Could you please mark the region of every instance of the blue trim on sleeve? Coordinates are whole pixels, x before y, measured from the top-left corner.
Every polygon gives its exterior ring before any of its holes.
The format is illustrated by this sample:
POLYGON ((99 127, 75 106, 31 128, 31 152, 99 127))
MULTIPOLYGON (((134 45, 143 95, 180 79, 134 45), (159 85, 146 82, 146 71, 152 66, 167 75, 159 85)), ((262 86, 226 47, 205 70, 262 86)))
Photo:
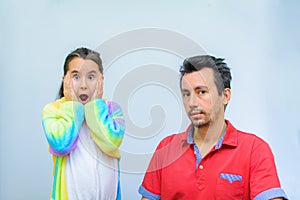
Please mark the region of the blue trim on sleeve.
POLYGON ((120 159, 118 159, 118 180, 117 195, 116 200, 121 200, 121 191, 120 176, 120 159))
POLYGON ((140 186, 138 192, 144 197, 149 199, 150 200, 159 200, 161 199, 160 195, 157 195, 152 193, 147 190, 142 186, 140 186))
POLYGON ((263 200, 275 198, 282 197, 287 200, 288 199, 284 191, 282 190, 284 189, 278 188, 271 188, 271 189, 264 191, 257 195, 254 199, 255 200, 263 200))

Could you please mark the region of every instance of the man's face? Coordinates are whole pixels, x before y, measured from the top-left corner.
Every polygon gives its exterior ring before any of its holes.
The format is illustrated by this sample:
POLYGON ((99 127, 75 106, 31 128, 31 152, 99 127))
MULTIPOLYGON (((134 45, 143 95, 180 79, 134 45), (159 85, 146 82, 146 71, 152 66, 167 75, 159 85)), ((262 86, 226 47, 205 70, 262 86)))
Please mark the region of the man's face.
POLYGON ((81 58, 75 58, 70 61, 68 73, 70 73, 71 82, 73 83, 71 89, 73 89, 74 93, 77 98, 77 100, 83 104, 85 104, 92 100, 94 94, 96 89, 101 90, 101 94, 102 93, 103 87, 103 76, 100 71, 98 66, 94 61, 87 59, 86 60, 81 58))
POLYGON ((204 68, 200 70, 190 73, 185 74, 182 78, 181 86, 181 90, 184 106, 187 114, 193 125, 194 126, 199 128, 203 126, 209 126, 213 122, 220 118, 224 118, 224 104, 228 103, 229 99, 225 98, 224 94, 219 95, 214 80, 214 73, 212 69, 208 68, 204 68))

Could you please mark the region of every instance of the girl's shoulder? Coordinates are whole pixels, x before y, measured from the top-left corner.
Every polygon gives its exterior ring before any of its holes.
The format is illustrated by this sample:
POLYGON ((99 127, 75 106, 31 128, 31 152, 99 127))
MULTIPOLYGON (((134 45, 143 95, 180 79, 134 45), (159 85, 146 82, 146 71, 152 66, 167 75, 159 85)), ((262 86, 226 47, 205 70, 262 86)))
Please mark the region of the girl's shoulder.
POLYGON ((66 101, 65 97, 63 97, 53 102, 51 102, 45 105, 45 108, 50 107, 54 107, 58 109, 59 108, 60 108, 62 103, 66 102, 66 101))

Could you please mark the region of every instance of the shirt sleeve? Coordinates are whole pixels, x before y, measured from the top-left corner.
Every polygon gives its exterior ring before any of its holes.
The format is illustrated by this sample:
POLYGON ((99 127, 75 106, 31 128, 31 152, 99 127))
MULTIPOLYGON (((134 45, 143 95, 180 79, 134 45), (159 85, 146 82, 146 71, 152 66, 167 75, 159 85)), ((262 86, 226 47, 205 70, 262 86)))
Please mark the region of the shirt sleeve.
POLYGON ((123 116, 122 111, 119 105, 111 101, 106 101, 102 99, 95 99, 85 105, 85 116, 86 122, 90 130, 93 139, 97 145, 103 152, 112 157, 119 158, 120 156, 119 147, 121 144, 124 135, 125 127, 124 117, 123 116))
POLYGON ((169 148, 166 148, 171 140, 169 135, 161 141, 157 147, 153 155, 149 164, 142 183, 138 191, 142 196, 147 198, 150 200, 157 200, 161 199, 161 184, 162 168, 164 167, 165 163, 164 159, 165 155, 169 155, 165 151, 169 148))
POLYGON ((274 159, 272 152, 268 144, 261 139, 257 138, 257 139, 254 143, 251 157, 251 161, 250 172, 251 170, 250 179, 250 191, 251 199, 259 200, 260 199, 270 199, 278 197, 282 197, 286 199, 288 198, 282 189, 281 190, 280 182, 278 177, 274 159))
POLYGON ((62 102, 58 100, 58 101, 48 104, 44 108, 42 112, 42 124, 49 146, 50 153, 51 153, 57 156, 63 156, 69 154, 76 146, 81 125, 84 119, 84 108, 82 103, 72 101, 62 102))

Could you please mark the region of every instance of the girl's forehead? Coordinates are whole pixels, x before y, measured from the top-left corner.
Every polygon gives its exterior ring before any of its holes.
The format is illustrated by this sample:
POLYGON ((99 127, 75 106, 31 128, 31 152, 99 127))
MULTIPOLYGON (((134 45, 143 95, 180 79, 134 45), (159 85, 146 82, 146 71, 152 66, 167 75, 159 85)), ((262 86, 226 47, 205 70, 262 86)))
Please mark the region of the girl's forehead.
POLYGON ((71 60, 69 64, 69 71, 75 71, 83 73, 86 72, 93 71, 100 72, 99 67, 95 62, 89 59, 77 58, 75 58, 71 60))

